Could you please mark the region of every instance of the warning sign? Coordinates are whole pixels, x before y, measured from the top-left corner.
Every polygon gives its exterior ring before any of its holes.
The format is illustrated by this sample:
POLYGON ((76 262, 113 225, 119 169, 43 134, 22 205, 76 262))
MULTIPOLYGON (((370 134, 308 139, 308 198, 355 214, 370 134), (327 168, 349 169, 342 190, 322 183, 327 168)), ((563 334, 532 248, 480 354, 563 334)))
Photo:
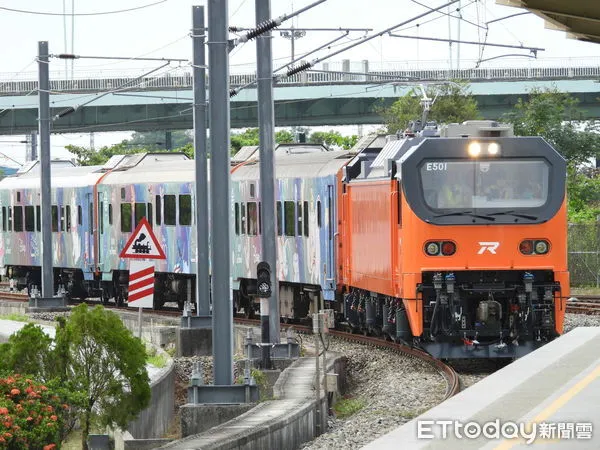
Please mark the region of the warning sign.
POLYGON ((141 307, 153 308, 154 281, 154 262, 144 261, 132 261, 130 266, 129 277, 128 300, 128 307, 141 307))
POLYGON ((124 247, 120 254, 120 258, 145 259, 166 259, 166 257, 146 218, 144 216, 140 221, 132 235, 124 247))

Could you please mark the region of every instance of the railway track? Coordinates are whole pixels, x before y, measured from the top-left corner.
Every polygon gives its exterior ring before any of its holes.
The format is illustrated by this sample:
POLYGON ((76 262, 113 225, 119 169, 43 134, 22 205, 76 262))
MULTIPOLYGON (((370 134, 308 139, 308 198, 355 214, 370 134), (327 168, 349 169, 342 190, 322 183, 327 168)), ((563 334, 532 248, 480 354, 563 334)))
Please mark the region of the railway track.
MULTIPOLYGON (((450 366, 421 350, 377 337, 366 336, 337 330, 329 330, 329 335, 351 342, 359 343, 381 348, 386 348, 412 358, 418 359, 432 366, 443 376, 446 381, 446 392, 443 400, 446 400, 461 391, 460 378, 457 372, 450 366)), ((283 323, 281 325, 283 333, 287 328, 291 328, 295 331, 304 334, 312 334, 312 327, 303 325, 291 325, 283 323)), ((251 319, 235 318, 235 323, 244 325, 255 326, 260 326, 259 320, 251 319)))
MULTIPOLYGON (((451 397, 460 391, 460 378, 456 371, 450 366, 421 350, 397 343, 379 338, 361 335, 335 330, 330 330, 329 334, 338 338, 381 348, 387 348, 413 358, 419 359, 434 367, 445 378, 447 386, 444 400, 451 397)), ((0 299, 4 300, 22 302, 28 301, 27 295, 22 293, 6 292, 0 292, 0 299)), ((282 330, 292 328, 296 331, 305 334, 312 334, 312 327, 308 326, 295 324, 292 326, 288 324, 282 323, 282 330)), ((254 326, 260 326, 259 320, 254 319, 234 318, 235 324, 254 326)), ((181 316, 181 311, 177 311, 166 310, 166 311, 154 312, 163 316, 181 316)), ((132 310, 125 307, 118 307, 114 304, 109 303, 106 307, 119 310, 132 312, 132 310)), ((90 302, 94 304, 100 302, 90 302)))
POLYGON ((600 296, 594 295, 581 295, 574 297, 577 300, 571 300, 567 302, 567 307, 566 311, 569 313, 573 313, 593 315, 600 315, 600 296))

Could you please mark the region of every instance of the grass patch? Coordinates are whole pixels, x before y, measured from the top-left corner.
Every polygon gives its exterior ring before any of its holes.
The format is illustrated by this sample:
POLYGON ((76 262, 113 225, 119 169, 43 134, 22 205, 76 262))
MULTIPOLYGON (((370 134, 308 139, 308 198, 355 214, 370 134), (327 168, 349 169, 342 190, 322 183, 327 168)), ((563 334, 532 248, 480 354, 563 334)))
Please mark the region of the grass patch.
POLYGON ((164 368, 167 364, 167 357, 164 353, 160 352, 153 346, 146 346, 146 362, 151 365, 158 368, 164 368))
POLYGON ((600 288, 594 287, 572 287, 571 290, 570 294, 573 296, 580 295, 600 295, 600 288))
POLYGON ((29 322, 30 318, 26 315, 18 313, 12 313, 8 314, 0 315, 0 319, 21 322, 29 322))
POLYGON ((333 409, 335 413, 336 417, 341 419, 346 418, 354 414, 362 409, 365 405, 365 401, 360 398, 344 398, 339 400, 334 404, 333 409))
MULTIPOLYGON (((259 402, 270 400, 270 396, 267 396, 267 392, 269 388, 269 383, 265 373, 260 370, 256 368, 252 368, 250 375, 254 380, 259 389, 259 402)), ((236 384, 244 384, 244 375, 239 375, 236 380, 236 384)))
POLYGON ((148 355, 146 360, 148 364, 150 364, 155 367, 160 368, 164 368, 167 364, 167 359, 165 355, 161 354, 158 354, 154 355, 148 355))

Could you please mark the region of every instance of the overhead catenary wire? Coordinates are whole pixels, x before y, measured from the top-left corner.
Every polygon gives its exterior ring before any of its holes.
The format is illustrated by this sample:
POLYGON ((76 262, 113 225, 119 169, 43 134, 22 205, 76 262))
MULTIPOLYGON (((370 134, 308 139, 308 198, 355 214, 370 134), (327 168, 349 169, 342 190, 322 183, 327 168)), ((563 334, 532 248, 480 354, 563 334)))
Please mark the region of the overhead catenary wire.
MULTIPOLYGON (((389 33, 389 37, 393 37, 407 39, 416 39, 434 41, 456 43, 475 45, 481 45, 481 43, 476 41, 469 41, 454 39, 437 38, 431 37, 426 37, 422 36, 418 37, 409 35, 400 35, 392 33, 389 33)), ((528 50, 533 53, 535 53, 538 51, 543 51, 546 49, 537 47, 532 47, 520 45, 501 44, 493 43, 487 43, 484 45, 489 46, 507 48, 515 48, 519 49, 528 50)))
POLYGON ((412 18, 393 26, 373 35, 367 37, 361 42, 355 43, 338 50, 333 53, 321 58, 315 59, 314 61, 305 63, 295 68, 291 68, 287 73, 286 76, 290 76, 308 69, 320 62, 324 60, 346 51, 356 46, 388 33, 402 26, 445 8, 457 2, 459 0, 453 0, 436 8, 433 8, 412 18))
POLYGON ((125 9, 108 11, 104 11, 85 13, 79 13, 75 14, 71 13, 58 13, 39 11, 29 10, 25 10, 0 6, 0 10, 19 13, 28 14, 50 16, 93 16, 106 15, 117 14, 135 11, 155 6, 166 2, 170 0, 160 0, 153 3, 125 9))
POLYGON ((140 76, 126 82, 114 89, 106 92, 88 101, 78 105, 74 107, 69 107, 59 113, 53 117, 53 120, 56 120, 74 112, 80 108, 109 94, 115 92, 140 79, 165 67, 171 63, 166 61, 166 63, 150 71, 145 73, 140 76))
MULTIPOLYGON (((457 16, 450 13, 447 13, 443 11, 436 11, 440 14, 454 18, 456 18, 469 24, 479 28, 485 28, 485 27, 477 23, 475 23, 466 19, 460 15, 461 11, 465 8, 464 7, 462 8, 456 8, 458 9, 454 10, 460 14, 457 16)), ((416 0, 410 0, 414 3, 427 9, 431 10, 433 9, 429 6, 424 4, 416 0)), ((469 5, 465 5, 465 7, 467 6, 469 5)))
POLYGON ((241 37, 235 40, 233 44, 235 46, 246 42, 255 38, 261 34, 265 33, 277 27, 282 23, 326 1, 328 0, 318 0, 290 14, 284 14, 274 19, 269 20, 262 23, 241 37))

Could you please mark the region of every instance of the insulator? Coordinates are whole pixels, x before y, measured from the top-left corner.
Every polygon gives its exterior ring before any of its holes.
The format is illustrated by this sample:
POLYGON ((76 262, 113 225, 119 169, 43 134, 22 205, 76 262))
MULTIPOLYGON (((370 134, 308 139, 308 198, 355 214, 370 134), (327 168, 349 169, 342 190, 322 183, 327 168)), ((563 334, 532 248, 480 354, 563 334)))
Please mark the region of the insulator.
POLYGON ((291 68, 287 71, 286 76, 291 76, 295 74, 303 71, 308 69, 313 66, 310 62, 306 62, 294 68, 294 67, 291 68))
POLYGON ((236 96, 238 93, 239 92, 235 89, 231 89, 230 88, 229 93, 230 98, 236 96))
POLYGON ((279 25, 277 21, 272 19, 258 25, 257 27, 246 34, 245 37, 248 41, 260 35, 271 30, 279 25))

